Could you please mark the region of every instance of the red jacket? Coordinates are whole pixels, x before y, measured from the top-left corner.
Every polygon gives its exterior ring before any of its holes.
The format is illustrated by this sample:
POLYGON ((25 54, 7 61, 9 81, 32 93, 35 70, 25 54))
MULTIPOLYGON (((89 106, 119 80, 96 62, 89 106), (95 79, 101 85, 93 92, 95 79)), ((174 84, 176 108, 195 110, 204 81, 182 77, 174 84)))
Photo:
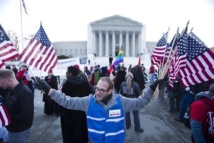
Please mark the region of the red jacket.
POLYGON ((155 73, 155 69, 154 66, 151 66, 150 69, 149 74, 154 73, 155 73))

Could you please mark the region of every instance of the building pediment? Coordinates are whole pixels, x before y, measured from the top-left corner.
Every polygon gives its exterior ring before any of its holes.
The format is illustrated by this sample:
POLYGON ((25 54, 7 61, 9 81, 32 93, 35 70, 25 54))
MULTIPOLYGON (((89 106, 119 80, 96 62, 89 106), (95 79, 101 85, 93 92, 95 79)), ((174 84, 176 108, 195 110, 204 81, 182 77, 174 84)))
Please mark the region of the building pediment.
POLYGON ((128 18, 117 15, 116 15, 114 16, 113 16, 101 19, 90 23, 90 24, 92 27, 95 26, 129 26, 140 27, 138 26, 142 27, 142 24, 141 23, 128 18))

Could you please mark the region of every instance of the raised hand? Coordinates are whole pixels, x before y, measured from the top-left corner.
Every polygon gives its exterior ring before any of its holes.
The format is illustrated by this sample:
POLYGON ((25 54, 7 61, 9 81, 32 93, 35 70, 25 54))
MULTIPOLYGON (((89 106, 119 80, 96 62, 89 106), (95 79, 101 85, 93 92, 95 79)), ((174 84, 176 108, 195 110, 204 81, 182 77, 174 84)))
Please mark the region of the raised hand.
POLYGON ((155 90, 158 85, 159 84, 165 80, 163 79, 159 79, 157 80, 152 84, 150 86, 151 90, 155 91, 155 90))

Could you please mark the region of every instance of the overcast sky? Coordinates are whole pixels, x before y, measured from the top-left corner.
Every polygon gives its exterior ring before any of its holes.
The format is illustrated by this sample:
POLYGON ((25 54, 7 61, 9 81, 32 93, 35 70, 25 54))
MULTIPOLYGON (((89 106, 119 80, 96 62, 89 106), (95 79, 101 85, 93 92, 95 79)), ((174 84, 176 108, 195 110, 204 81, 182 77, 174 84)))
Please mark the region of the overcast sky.
MULTIPOLYGON (((22 10, 22 15, 23 31, 24 35, 35 34, 38 30, 41 21, 44 28, 51 42, 64 41, 87 41, 87 27, 89 23, 108 17, 115 15, 123 16, 139 22, 146 26, 146 41, 158 41, 165 32, 170 28, 168 41, 170 41, 173 35, 175 34, 178 27, 182 30, 185 26, 188 20, 190 20, 189 26, 189 30, 194 26, 193 32, 209 47, 214 47, 214 0, 24 0, 27 8, 28 16, 22 10)), ((19 35, 21 34, 20 0, 0 0, 0 23, 6 31, 13 30, 19 35)))

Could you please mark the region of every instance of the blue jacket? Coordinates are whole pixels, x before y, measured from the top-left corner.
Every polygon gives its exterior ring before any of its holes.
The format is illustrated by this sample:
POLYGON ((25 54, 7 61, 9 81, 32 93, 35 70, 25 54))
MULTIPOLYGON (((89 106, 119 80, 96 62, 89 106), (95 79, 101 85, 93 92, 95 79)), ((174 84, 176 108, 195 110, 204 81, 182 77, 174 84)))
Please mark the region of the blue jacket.
POLYGON ((87 115, 88 131, 91 142, 102 143, 123 143, 125 138, 124 127, 124 112, 122 108, 121 102, 119 98, 119 96, 116 97, 116 102, 113 103, 112 106, 107 109, 107 111, 103 110, 103 107, 95 102, 94 97, 91 97, 91 99, 89 105, 89 109, 87 115))
POLYGON ((108 142, 116 143, 124 141, 125 136, 124 133, 124 113, 131 111, 138 110, 142 108, 149 103, 152 97, 154 90, 153 92, 150 88, 145 91, 143 95, 142 95, 137 98, 127 98, 119 94, 112 93, 112 97, 111 98, 106 105, 100 101, 96 100, 96 95, 92 94, 88 96, 82 97, 71 97, 67 96, 59 91, 57 91, 53 89, 52 90, 49 95, 53 100, 62 106, 68 109, 84 111, 87 115, 89 132, 90 132, 90 137, 89 135, 90 140, 95 142, 100 142, 96 139, 99 139, 103 141, 100 141, 105 143, 108 142), (91 134, 92 130, 89 129, 93 129, 95 133, 94 129, 98 130, 98 127, 101 132, 96 136, 96 137, 91 134), (110 113, 113 114, 118 113, 118 108, 120 113, 118 117, 112 118, 115 120, 113 120, 109 117, 108 117, 110 113), (100 139, 101 134, 105 134, 105 138, 100 139), (116 131, 119 135, 113 134, 111 133, 116 131), (96 117, 92 120, 88 118, 93 118, 91 117, 96 117), (107 127, 107 129, 102 129, 103 127, 107 127), (95 125, 91 125, 94 121, 95 125), (110 136, 108 137, 106 139, 106 136, 110 136), (110 141, 113 140, 115 141, 110 141))

